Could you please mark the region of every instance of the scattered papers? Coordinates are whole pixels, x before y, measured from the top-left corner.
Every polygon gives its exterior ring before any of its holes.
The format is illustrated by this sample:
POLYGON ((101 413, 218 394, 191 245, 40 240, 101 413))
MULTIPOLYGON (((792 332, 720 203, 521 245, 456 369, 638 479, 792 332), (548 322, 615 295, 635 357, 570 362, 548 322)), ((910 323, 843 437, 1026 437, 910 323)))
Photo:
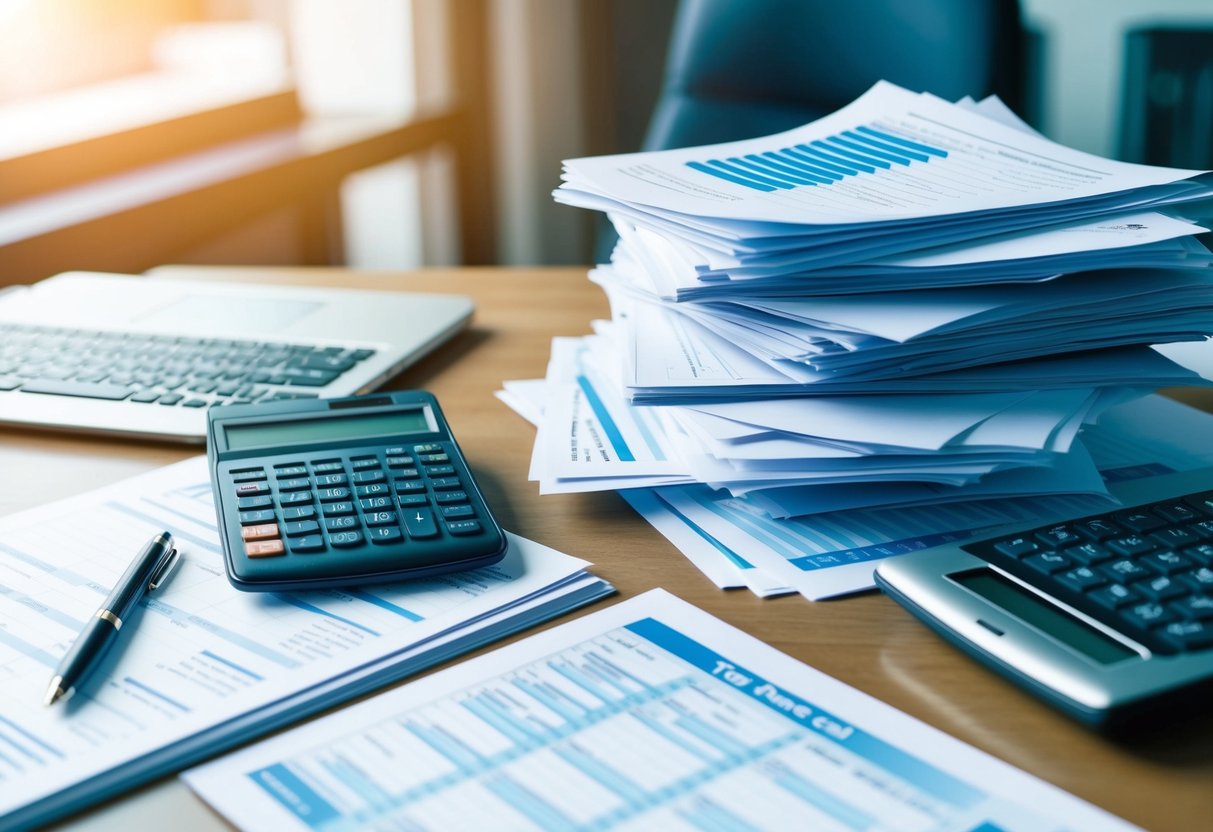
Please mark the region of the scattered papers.
POLYGON ((1032 131, 995 99, 954 104, 882 83, 839 112, 785 133, 740 142, 566 162, 557 201, 607 212, 621 235, 610 261, 589 272, 610 300, 611 321, 594 322, 594 336, 555 341, 547 378, 523 402, 513 381, 503 395, 538 425, 530 475, 545 493, 618 489, 720 585, 745 585, 762 595, 794 590, 814 599, 869 588, 874 557, 996 525, 1108 505, 1108 464, 1097 451, 1101 415, 1160 388, 1211 384, 1164 354, 1168 344, 1203 341, 1213 328, 1213 254, 1194 237, 1205 229, 1178 214, 1188 200, 1213 197, 1213 174, 1126 164, 1063 148, 1032 131))
POLYGON ((584 571, 588 563, 512 535, 508 555, 499 565, 438 579, 336 591, 301 593, 246 593, 233 590, 225 578, 205 457, 198 457, 88 494, 3 518, 0 568, 5 576, 0 592, 0 666, 5 670, 0 696, 0 814, 11 827, 32 828, 81 805, 105 798, 280 726, 607 594, 612 587, 584 571), (136 637, 124 641, 91 683, 62 707, 45 708, 42 696, 60 658, 143 542, 167 528, 172 533, 183 560, 166 587, 142 601, 136 637))
POLYGON ((238 828, 312 832, 353 829, 650 829, 677 830, 871 829, 1128 830, 1134 827, 783 654, 660 589, 655 590, 410 684, 182 775, 189 786, 238 828))

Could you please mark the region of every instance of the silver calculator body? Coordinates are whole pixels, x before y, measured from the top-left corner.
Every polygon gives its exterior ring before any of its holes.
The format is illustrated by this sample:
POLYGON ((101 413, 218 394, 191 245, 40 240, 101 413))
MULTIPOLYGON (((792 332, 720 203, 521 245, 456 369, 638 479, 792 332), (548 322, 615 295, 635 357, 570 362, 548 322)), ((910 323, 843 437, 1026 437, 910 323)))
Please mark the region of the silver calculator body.
POLYGON ((1207 708, 1213 689, 1213 467, 1111 485, 1123 507, 1085 518, 1063 518, 1030 528, 1005 526, 980 540, 946 545, 881 562, 874 573, 881 589, 947 640, 1088 726, 1112 732, 1138 725, 1149 714, 1207 708))

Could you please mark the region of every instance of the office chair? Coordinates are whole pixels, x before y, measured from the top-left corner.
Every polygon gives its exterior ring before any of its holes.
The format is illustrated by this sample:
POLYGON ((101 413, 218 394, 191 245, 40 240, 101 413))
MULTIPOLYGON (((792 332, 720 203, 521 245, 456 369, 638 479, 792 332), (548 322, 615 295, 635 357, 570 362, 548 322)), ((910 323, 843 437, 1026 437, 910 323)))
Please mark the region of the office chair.
MULTIPOLYGON (((1020 110, 1024 99, 1025 35, 1017 0, 681 0, 675 14, 661 92, 642 149, 655 150, 751 138, 793 128, 837 110, 883 79, 917 91, 929 91, 947 99, 998 94, 1013 109, 1020 110)), ((615 233, 604 220, 595 253, 600 263, 608 259, 615 233)))

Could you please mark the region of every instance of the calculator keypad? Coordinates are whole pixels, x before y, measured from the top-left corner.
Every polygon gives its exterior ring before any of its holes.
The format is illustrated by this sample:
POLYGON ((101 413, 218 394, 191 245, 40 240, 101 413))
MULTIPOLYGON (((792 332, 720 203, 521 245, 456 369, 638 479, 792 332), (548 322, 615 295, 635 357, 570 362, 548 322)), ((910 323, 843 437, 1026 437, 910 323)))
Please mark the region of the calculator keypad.
POLYGON ((409 447, 391 446, 373 454, 361 451, 345 460, 324 455, 312 460, 294 459, 268 467, 234 468, 227 473, 228 489, 238 507, 244 553, 250 558, 305 556, 311 558, 327 553, 337 554, 354 548, 398 546, 410 540, 432 541, 445 535, 463 538, 483 531, 478 512, 452 459, 456 455, 443 443, 426 443, 409 447))
POLYGON ((996 565, 1159 653, 1168 654, 1213 648, 1213 492, 1203 492, 1180 499, 1172 499, 962 546, 966 550, 996 565))

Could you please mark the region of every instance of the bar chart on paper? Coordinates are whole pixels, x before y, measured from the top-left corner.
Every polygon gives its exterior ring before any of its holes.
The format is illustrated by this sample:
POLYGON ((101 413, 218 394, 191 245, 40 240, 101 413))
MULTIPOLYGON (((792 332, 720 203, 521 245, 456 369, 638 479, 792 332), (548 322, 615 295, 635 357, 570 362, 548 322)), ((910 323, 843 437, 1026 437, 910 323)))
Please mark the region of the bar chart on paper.
POLYGON ((915 163, 927 163, 933 158, 946 159, 949 151, 898 135, 877 125, 862 125, 835 135, 770 151, 725 158, 686 162, 687 167, 745 187, 764 192, 808 186, 829 185, 851 177, 891 170, 896 166, 908 168, 915 163))

